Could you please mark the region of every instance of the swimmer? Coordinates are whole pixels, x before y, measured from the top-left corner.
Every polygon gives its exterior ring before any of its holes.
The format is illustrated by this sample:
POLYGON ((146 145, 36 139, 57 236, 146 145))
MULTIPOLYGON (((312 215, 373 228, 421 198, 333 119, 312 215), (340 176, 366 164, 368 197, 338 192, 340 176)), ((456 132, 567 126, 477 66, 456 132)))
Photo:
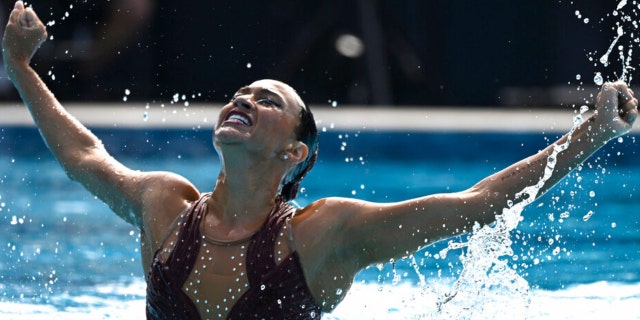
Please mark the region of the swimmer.
MULTIPOLYGON (((544 173, 547 157, 553 150, 553 145, 482 180, 468 189, 457 192, 430 195, 393 203, 377 203, 347 198, 323 198, 303 208, 295 208, 288 203, 295 198, 300 182, 313 166, 318 153, 318 134, 311 111, 289 85, 273 80, 259 80, 239 89, 221 111, 213 133, 213 143, 220 159, 221 167, 209 192, 202 192, 183 177, 169 172, 146 172, 130 169, 109 155, 97 137, 66 111, 30 65, 30 60, 47 36, 46 29, 32 8, 27 8, 18 0, 11 14, 3 40, 3 57, 8 74, 31 114, 49 148, 71 179, 80 183, 126 221, 139 228, 141 233, 141 254, 147 282, 146 316, 151 319, 319 319, 322 313, 332 311, 344 297, 357 273, 367 266, 405 256, 428 244, 470 231, 475 223, 490 224, 516 192, 537 183, 544 173)), ((624 82, 605 83, 596 99, 596 112, 575 130, 569 148, 558 155, 554 173, 541 190, 541 195, 609 141, 630 131, 638 113, 637 100, 624 82)), ((567 138, 566 134, 556 142, 561 145, 567 138)))

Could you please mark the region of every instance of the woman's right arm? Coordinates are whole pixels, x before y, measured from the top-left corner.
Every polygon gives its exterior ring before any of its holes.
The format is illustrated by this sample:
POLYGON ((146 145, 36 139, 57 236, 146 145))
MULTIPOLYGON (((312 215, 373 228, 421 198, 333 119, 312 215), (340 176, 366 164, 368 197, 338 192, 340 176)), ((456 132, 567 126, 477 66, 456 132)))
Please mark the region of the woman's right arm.
POLYGON ((153 194, 163 194, 163 188, 171 188, 179 201, 181 196, 194 197, 198 192, 186 179, 170 173, 147 173, 131 170, 111 157, 97 137, 68 112, 62 106, 35 71, 30 65, 31 58, 47 36, 46 28, 31 8, 25 8, 22 2, 18 1, 10 15, 3 39, 3 58, 8 75, 28 108, 46 144, 70 178, 80 183, 89 191, 106 203, 112 210, 126 221, 142 228, 144 207, 148 207, 150 202, 155 202, 153 194))

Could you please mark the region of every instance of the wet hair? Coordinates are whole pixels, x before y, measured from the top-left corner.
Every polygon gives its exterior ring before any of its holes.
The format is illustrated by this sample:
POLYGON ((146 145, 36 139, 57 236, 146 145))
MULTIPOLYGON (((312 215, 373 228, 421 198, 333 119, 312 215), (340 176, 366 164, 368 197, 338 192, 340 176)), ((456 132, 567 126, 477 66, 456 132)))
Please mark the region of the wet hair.
POLYGON ((312 113, 308 107, 301 105, 300 108, 300 117, 299 122, 295 130, 296 138, 299 141, 305 143, 309 150, 306 158, 292 169, 288 173, 283 180, 282 186, 280 191, 280 195, 284 201, 290 201, 296 198, 300 185, 301 181, 312 168, 317 160, 318 154, 319 136, 314 118, 312 113))

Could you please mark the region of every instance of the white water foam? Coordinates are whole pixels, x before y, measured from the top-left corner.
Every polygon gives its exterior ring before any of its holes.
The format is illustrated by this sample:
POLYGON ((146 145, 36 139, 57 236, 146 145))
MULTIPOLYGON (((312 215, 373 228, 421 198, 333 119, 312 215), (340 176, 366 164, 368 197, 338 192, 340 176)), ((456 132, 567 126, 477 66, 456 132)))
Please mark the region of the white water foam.
MULTIPOLYGON (((132 283, 117 283, 102 285, 92 289, 96 294, 68 294, 51 298, 51 304, 33 304, 25 302, 0 302, 0 319, 40 320, 63 319, 76 320, 119 319, 145 319, 145 283, 141 278, 132 283)), ((640 283, 630 284, 603 282, 598 282, 590 284, 578 285, 557 291, 531 290, 531 303, 526 313, 526 319, 540 320, 545 319, 561 320, 578 319, 585 320, 608 319, 627 320, 640 319, 640 283)), ((323 320, 398 320, 441 319, 437 312, 438 291, 451 285, 451 281, 442 280, 438 282, 429 282, 428 287, 420 287, 405 283, 394 285, 386 285, 355 283, 344 300, 333 313, 323 315, 323 320)), ((512 309, 512 299, 505 297, 504 301, 494 306, 492 319, 517 319, 521 312, 512 309)))
MULTIPOLYGON (((483 318, 478 315, 478 319, 547 319, 560 320, 579 319, 583 320, 610 319, 625 320, 640 319, 640 283, 632 284, 599 282, 591 284, 580 285, 557 291, 531 290, 531 302, 524 315, 521 311, 513 308, 513 304, 517 299, 505 297, 501 304, 494 304, 491 310, 487 309, 483 318)), ((352 320, 359 319, 382 320, 396 320, 441 319, 437 309, 438 294, 407 284, 394 286, 370 284, 355 284, 343 302, 333 313, 327 315, 322 319, 331 320, 352 320)), ((438 291, 438 286, 446 286, 450 285, 445 283, 440 285, 432 284, 433 290, 438 291)))

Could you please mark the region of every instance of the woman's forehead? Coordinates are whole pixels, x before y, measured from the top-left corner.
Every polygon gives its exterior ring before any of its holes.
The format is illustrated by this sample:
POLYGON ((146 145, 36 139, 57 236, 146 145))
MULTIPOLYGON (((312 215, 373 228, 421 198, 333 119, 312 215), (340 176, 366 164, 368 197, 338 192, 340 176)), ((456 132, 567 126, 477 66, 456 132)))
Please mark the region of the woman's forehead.
POLYGON ((284 97, 290 99, 301 107, 305 107, 304 103, 297 93, 292 87, 285 83, 280 81, 268 79, 264 79, 253 82, 249 87, 256 87, 277 93, 281 94, 284 97))

